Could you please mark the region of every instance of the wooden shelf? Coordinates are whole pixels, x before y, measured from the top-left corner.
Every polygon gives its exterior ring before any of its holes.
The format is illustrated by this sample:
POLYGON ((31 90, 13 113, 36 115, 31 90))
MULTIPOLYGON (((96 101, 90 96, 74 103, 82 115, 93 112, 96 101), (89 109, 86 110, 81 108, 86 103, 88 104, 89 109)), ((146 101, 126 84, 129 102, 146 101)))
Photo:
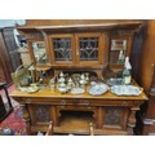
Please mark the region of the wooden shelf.
POLYGON ((62 111, 61 114, 60 120, 59 127, 55 127, 54 130, 54 132, 61 133, 70 133, 89 134, 89 123, 92 122, 93 122, 93 112, 83 112, 79 111, 81 112, 73 111, 62 111))

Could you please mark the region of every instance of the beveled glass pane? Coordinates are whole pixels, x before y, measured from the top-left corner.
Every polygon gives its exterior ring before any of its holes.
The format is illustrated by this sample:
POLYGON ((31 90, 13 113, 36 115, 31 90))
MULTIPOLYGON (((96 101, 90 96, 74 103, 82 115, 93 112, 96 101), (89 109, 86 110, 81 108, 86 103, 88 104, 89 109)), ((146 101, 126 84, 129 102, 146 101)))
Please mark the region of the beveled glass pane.
POLYGON ((85 38, 80 38, 79 40, 80 59, 82 61, 94 61, 98 60, 98 49, 99 51, 98 43, 99 45, 98 41, 98 37, 92 37, 88 38, 84 37, 85 38))
POLYGON ((56 62, 57 61, 71 61, 72 59, 72 53, 71 55, 72 51, 71 44, 71 39, 69 38, 57 38, 53 39, 53 48, 55 55, 56 62))
POLYGON ((45 47, 45 43, 42 41, 37 41, 39 42, 34 42, 32 43, 32 47, 35 59, 36 59, 36 63, 39 64, 45 64, 49 61, 48 60, 45 47))

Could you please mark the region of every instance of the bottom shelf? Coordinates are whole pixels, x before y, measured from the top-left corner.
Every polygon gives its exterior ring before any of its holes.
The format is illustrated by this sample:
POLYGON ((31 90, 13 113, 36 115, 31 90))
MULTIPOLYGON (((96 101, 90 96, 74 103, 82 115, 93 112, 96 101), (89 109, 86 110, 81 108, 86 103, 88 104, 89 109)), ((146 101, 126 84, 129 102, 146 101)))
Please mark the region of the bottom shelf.
POLYGON ((56 133, 60 133, 77 134, 89 134, 90 130, 89 132, 89 124, 92 123, 94 124, 93 116, 93 112, 74 111, 61 111, 60 114, 61 112, 61 117, 59 119, 59 126, 55 127, 54 128, 54 132, 56 133))
MULTIPOLYGON (((89 112, 69 111, 61 111, 61 115, 59 123, 59 126, 54 126, 53 131, 55 136, 56 135, 67 134, 84 135, 90 135, 90 123, 93 123, 94 133, 94 135, 127 135, 127 131, 124 131, 119 129, 109 128, 97 129, 94 124, 95 124, 92 116, 93 114, 93 112, 89 112)), ((31 128, 33 132, 39 131, 46 132, 47 130, 47 126, 39 125, 35 126, 32 126, 31 128)))

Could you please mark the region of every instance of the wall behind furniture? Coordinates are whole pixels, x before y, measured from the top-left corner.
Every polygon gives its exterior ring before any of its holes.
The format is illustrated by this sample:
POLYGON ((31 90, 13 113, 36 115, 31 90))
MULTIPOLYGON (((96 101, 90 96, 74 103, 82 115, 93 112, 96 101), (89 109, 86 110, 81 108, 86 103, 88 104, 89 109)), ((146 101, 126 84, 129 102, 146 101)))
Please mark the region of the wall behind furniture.
POLYGON ((11 80, 11 75, 10 75, 12 71, 12 67, 10 61, 10 57, 6 47, 3 35, 3 31, 4 30, 0 29, 0 82, 4 82, 11 83, 12 79, 11 80))
POLYGON ((0 26, 1 28, 8 27, 13 27, 17 24, 20 25, 24 25, 26 21, 24 20, 15 20, 7 19, 3 19, 5 20, 0 20, 0 26))

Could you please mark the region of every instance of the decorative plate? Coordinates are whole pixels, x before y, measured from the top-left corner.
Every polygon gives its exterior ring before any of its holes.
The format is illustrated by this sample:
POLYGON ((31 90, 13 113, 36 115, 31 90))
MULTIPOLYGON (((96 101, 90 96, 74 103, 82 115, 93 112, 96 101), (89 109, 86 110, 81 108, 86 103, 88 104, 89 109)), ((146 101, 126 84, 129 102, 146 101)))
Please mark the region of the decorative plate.
POLYGON ((117 95, 120 96, 138 96, 142 93, 143 89, 135 86, 129 85, 116 85, 111 87, 111 91, 112 93, 117 95))
POLYGON ((82 88, 72 88, 71 93, 72 94, 81 94, 85 92, 86 91, 82 88))
POLYGON ((34 93, 38 91, 39 91, 39 87, 36 87, 32 86, 34 87, 30 86, 28 87, 20 87, 19 90, 23 92, 30 93, 34 93))
POLYGON ((88 93, 91 95, 98 96, 103 94, 109 90, 109 88, 106 84, 100 83, 98 83, 93 85, 88 89, 88 93))

